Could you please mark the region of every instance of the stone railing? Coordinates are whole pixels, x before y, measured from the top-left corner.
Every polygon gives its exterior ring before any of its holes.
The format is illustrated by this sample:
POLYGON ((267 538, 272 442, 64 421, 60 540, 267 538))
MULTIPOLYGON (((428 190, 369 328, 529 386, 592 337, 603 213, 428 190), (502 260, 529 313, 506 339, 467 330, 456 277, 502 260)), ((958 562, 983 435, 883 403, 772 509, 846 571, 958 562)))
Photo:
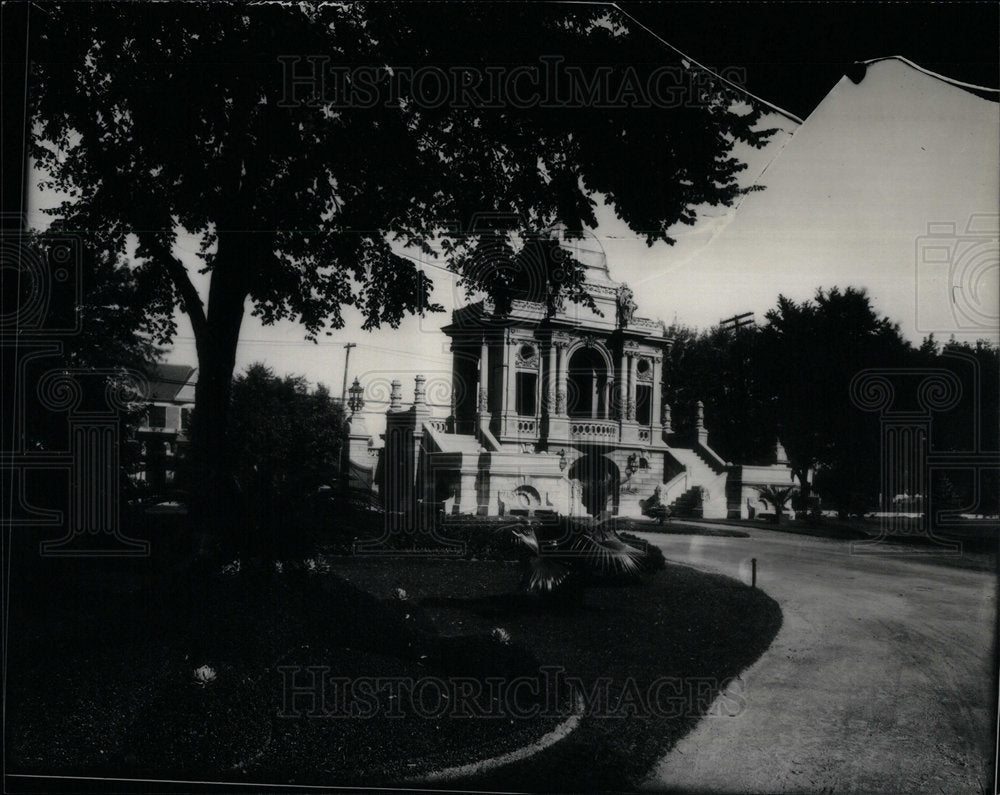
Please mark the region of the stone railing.
POLYGON ((427 424, 434 430, 439 433, 445 434, 449 433, 449 422, 447 418, 435 418, 433 417, 426 420, 427 424))
POLYGON ((629 326, 635 328, 640 328, 665 332, 665 327, 661 321, 634 316, 629 326))
POLYGON ((537 431, 537 421, 534 419, 518 419, 516 422, 516 430, 518 434, 535 434, 537 431))
POLYGON ((612 440, 617 439, 619 431, 619 424, 615 421, 585 420, 571 421, 570 428, 570 433, 572 438, 595 438, 612 440))

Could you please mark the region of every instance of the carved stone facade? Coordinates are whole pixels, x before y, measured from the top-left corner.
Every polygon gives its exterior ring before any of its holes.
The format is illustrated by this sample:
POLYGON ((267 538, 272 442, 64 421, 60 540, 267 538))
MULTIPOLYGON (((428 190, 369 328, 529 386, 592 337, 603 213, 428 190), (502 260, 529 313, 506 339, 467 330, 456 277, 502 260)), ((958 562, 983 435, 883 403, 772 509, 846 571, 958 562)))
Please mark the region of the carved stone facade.
POLYGON ((451 417, 432 418, 419 382, 412 407, 403 408, 398 384, 394 382, 380 467, 384 502, 390 511, 405 512, 418 502, 449 513, 486 514, 551 511, 555 513, 641 515, 643 504, 658 488, 666 505, 694 487, 714 490, 714 502, 708 501, 708 510, 726 516, 726 464, 707 447, 707 435, 700 420, 696 450, 671 446, 669 408, 663 402, 666 355, 672 343, 662 322, 636 316, 637 307, 631 289, 612 280, 603 260, 587 266, 585 288, 594 303, 513 300, 511 312, 501 318, 488 301, 457 309, 443 332, 450 338, 453 358, 451 417))

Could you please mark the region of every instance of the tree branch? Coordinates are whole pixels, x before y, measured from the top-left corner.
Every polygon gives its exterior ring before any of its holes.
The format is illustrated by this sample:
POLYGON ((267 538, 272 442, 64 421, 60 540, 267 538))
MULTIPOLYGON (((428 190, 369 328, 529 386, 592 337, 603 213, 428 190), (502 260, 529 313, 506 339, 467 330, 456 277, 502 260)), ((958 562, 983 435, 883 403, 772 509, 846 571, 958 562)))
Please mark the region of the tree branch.
POLYGON ((197 342, 203 342, 207 337, 208 327, 205 311, 200 297, 189 277, 187 270, 182 262, 170 251, 168 247, 157 234, 146 236, 140 235, 144 247, 164 263, 168 274, 181 296, 183 309, 190 319, 197 342))

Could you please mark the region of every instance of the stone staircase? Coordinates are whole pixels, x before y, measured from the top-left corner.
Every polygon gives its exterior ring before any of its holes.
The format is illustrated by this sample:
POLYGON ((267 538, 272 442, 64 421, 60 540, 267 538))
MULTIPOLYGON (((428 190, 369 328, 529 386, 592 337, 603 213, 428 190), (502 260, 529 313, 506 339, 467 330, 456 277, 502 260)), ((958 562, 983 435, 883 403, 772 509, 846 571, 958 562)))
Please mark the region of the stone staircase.
POLYGON ((655 490, 659 485, 662 494, 663 463, 662 456, 649 456, 650 468, 637 470, 631 477, 622 483, 619 492, 619 498, 618 515, 624 516, 642 517, 642 507, 640 503, 650 498, 655 490))
POLYGON ((697 502, 697 489, 702 489, 702 505, 701 516, 705 518, 727 518, 728 508, 726 489, 728 473, 724 462, 696 446, 692 448, 670 447, 667 452, 685 469, 682 473, 673 479, 661 489, 661 500, 677 515, 682 515, 697 502))
POLYGON ((704 518, 703 496, 700 486, 695 486, 685 491, 668 505, 669 515, 677 517, 691 517, 704 518))

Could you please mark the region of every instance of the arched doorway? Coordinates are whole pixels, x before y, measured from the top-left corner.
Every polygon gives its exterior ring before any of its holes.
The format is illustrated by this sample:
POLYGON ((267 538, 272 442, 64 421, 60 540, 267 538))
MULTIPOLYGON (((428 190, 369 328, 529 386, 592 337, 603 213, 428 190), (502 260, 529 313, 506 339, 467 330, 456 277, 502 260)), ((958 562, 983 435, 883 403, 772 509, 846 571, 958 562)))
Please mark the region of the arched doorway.
POLYGON ((569 478, 580 482, 582 501, 588 513, 595 517, 605 510, 613 510, 617 503, 620 480, 619 468, 609 458, 593 451, 578 458, 569 469, 569 478))
POLYGON ((594 348, 582 347, 573 353, 569 360, 567 383, 567 412, 570 417, 579 418, 605 419, 609 417, 609 411, 611 391, 611 378, 604 358, 594 348))

